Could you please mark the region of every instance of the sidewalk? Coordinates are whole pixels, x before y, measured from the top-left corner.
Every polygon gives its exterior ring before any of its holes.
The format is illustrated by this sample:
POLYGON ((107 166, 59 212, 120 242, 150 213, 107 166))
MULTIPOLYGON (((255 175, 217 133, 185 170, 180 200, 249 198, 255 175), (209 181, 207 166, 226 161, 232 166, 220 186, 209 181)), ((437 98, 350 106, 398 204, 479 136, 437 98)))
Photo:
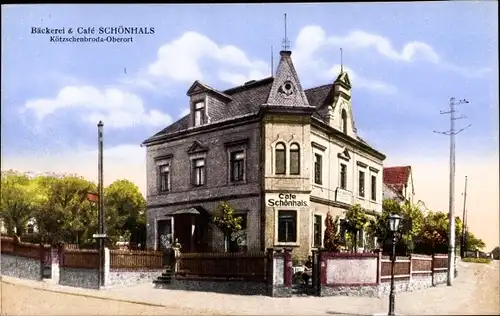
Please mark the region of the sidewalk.
MULTIPOLYGON (((201 292, 155 289, 152 284, 144 284, 130 287, 110 289, 98 291, 67 287, 48 283, 16 279, 4 277, 5 282, 29 286, 35 288, 66 293, 74 295, 84 295, 104 299, 138 303, 143 305, 185 308, 209 311, 225 314, 252 315, 336 315, 340 314, 363 315, 386 315, 388 307, 388 297, 378 298, 356 297, 309 297, 275 298, 263 296, 246 296, 201 292)), ((500 310, 498 299, 499 266, 498 261, 489 265, 479 264, 459 263, 459 276, 454 282, 452 287, 440 286, 417 292, 396 294, 396 313, 404 315, 473 314, 498 314, 500 310)))

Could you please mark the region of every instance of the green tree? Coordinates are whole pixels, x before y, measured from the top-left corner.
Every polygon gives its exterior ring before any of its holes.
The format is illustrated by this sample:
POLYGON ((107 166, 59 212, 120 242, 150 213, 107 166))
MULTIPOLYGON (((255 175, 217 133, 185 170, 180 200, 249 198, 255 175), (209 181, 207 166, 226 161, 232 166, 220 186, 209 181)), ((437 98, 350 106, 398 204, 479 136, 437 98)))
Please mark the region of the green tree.
POLYGON ((28 221, 33 217, 33 211, 34 191, 30 189, 31 181, 27 176, 12 171, 6 174, 2 174, 1 181, 0 217, 3 221, 6 227, 8 235, 13 235, 15 231, 17 236, 21 236, 25 232, 28 221))
POLYGON ((95 244, 92 236, 97 230, 97 210, 93 204, 88 200, 88 192, 96 192, 96 185, 80 177, 70 175, 59 179, 55 178, 43 178, 39 180, 39 186, 47 193, 45 198, 40 195, 37 215, 37 219, 42 229, 42 233, 50 238, 52 242, 61 241, 72 243, 76 243, 82 246, 87 246, 95 244))
POLYGON ((349 234, 348 240, 349 239, 353 240, 352 241, 353 250, 356 252, 358 247, 357 246, 358 232, 365 229, 369 223, 369 219, 368 217, 359 204, 356 204, 346 211, 345 218, 348 224, 347 234, 349 234))
POLYGON ((146 233, 146 201, 135 184, 128 180, 117 180, 104 189, 104 200, 107 232, 110 237, 111 244, 113 244, 121 238, 131 243, 145 245, 146 233))
POLYGON ((368 232, 382 242, 387 241, 390 236, 388 228, 388 219, 391 214, 402 216, 403 220, 400 226, 401 238, 398 239, 397 244, 397 251, 406 253, 414 251, 415 246, 424 225, 424 215, 421 209, 416 205, 407 203, 402 205, 394 200, 386 199, 383 202, 381 214, 375 219, 371 220, 368 226, 368 232))
POLYGON ((479 238, 478 238, 471 232, 467 231, 466 236, 466 245, 467 251, 478 251, 484 249, 486 245, 485 245, 484 241, 479 238))
POLYGON ((325 225, 324 242, 323 242, 325 249, 331 252, 340 252, 340 242, 338 229, 339 217, 340 216, 336 216, 335 221, 329 211, 325 220, 325 225))
POLYGON ((229 246, 231 242, 231 237, 233 233, 236 233, 242 230, 242 224, 243 218, 236 216, 235 211, 227 202, 221 202, 218 207, 214 210, 212 218, 212 222, 217 228, 221 230, 224 236, 224 246, 226 253, 229 249, 229 246))

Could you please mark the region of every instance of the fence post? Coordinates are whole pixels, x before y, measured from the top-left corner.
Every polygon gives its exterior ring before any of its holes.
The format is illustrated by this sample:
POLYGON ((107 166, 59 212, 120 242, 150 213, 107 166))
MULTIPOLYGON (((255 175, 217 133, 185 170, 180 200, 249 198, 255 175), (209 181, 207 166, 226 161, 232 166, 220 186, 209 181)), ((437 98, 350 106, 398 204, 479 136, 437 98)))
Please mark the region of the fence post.
POLYGON ((318 296, 322 296, 322 290, 323 288, 326 284, 326 265, 325 254, 325 250, 322 250, 318 252, 318 265, 319 265, 318 269, 319 275, 318 280, 319 278, 317 293, 318 296))
POLYGON ((266 263, 267 267, 267 273, 266 277, 267 281, 267 295, 272 297, 273 295, 274 275, 274 249, 272 248, 268 248, 267 251, 266 263))
POLYGON ((434 272, 435 266, 435 255, 433 252, 432 256, 431 265, 431 269, 432 273, 431 274, 432 286, 435 286, 435 270, 434 272))
POLYGON ((381 282, 382 258, 382 251, 381 249, 377 249, 377 271, 376 280, 377 284, 380 284, 381 282))
POLYGON ((173 251, 173 265, 172 263, 173 268, 173 272, 175 273, 179 271, 179 260, 183 260, 181 259, 180 258, 180 248, 176 247, 172 247, 173 251))
POLYGON ((290 288, 290 292, 291 291, 292 283, 293 270, 292 265, 292 249, 290 248, 285 248, 284 251, 284 275, 285 287, 290 288))
POLYGON ((412 273, 413 259, 413 255, 411 252, 409 255, 409 261, 410 259, 409 266, 409 283, 413 282, 412 281, 412 273))
POLYGON ((40 276, 40 280, 43 280, 44 265, 45 249, 44 245, 41 241, 38 245, 39 247, 39 258, 40 270, 39 268, 40 276))

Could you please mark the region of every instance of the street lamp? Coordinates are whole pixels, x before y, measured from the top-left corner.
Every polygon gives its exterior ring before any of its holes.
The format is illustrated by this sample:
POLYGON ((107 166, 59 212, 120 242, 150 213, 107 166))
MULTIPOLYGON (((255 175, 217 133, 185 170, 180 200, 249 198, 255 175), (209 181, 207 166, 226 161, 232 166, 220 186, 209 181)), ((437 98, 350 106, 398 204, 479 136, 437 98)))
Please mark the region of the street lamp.
POLYGON ((396 233, 398 230, 400 222, 402 218, 401 216, 394 214, 389 216, 388 220, 388 224, 389 230, 392 235, 392 245, 391 268, 391 282, 390 286, 389 305, 389 311, 388 315, 395 315, 394 313, 395 295, 394 290, 395 292, 394 285, 394 270, 396 258, 396 233))

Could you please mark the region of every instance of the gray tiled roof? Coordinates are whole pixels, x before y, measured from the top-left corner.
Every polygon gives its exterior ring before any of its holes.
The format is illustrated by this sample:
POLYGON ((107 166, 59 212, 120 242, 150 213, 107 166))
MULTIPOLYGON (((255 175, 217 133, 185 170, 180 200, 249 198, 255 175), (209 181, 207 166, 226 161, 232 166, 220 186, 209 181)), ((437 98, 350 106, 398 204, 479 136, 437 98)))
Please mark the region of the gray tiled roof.
MULTIPOLYGON (((223 114, 218 117, 212 117, 212 122, 217 122, 245 115, 256 114, 259 112, 260 106, 266 102, 270 92, 274 79, 272 76, 264 79, 222 91, 225 95, 231 96, 232 100, 226 104, 226 111, 219 112, 223 114)), ((324 112, 322 106, 333 101, 333 83, 310 88, 304 91, 310 105, 318 108, 312 115, 318 119, 324 121, 324 112)), ((187 115, 155 134, 152 138, 182 131, 188 129, 189 125, 189 115, 187 115)), ((366 144, 365 141, 358 137, 359 140, 366 144)))

